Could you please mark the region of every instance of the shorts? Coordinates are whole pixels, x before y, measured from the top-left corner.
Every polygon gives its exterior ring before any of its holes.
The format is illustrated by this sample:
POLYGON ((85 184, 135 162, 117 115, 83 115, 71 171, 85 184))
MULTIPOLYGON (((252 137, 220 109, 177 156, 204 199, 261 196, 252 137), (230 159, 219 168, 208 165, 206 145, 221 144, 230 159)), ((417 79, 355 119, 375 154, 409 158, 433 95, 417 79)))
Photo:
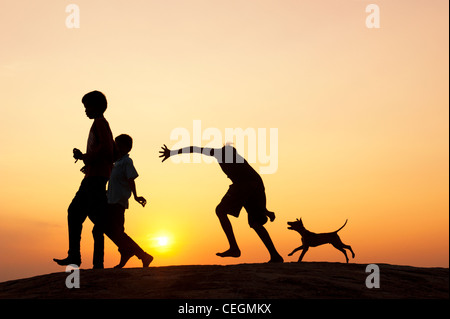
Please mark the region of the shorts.
POLYGON ((245 208, 248 214, 248 222, 251 227, 264 225, 268 219, 266 215, 266 198, 264 186, 261 182, 247 182, 246 183, 232 184, 217 207, 217 210, 233 216, 238 217, 243 206, 245 208))

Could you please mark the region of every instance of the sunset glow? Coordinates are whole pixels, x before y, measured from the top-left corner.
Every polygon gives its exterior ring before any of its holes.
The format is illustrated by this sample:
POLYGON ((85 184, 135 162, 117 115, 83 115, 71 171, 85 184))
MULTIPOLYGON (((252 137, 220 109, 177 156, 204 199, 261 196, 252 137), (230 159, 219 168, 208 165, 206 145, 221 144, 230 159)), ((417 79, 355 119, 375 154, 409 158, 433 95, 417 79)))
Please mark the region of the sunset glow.
MULTIPOLYGON (((216 162, 198 154, 162 163, 158 153, 163 143, 169 147, 196 144, 221 147, 228 142, 226 132, 238 128, 255 134, 253 149, 243 146, 245 158, 255 156, 251 166, 263 175, 268 209, 276 213, 276 220, 265 225, 284 261, 295 262, 299 257, 286 255, 301 243, 299 234, 287 228, 287 222, 302 217, 305 227, 314 232, 334 231, 348 221, 338 235, 355 250, 355 263, 386 263, 432 267, 449 267, 449 45, 447 0, 342 0, 293 0, 87 1, 18 1, 3 1, 0 13, 0 144, 0 281, 65 270, 51 260, 66 257, 68 247, 67 209, 83 178, 81 161, 73 163, 72 148, 85 151, 91 121, 86 116, 80 98, 92 89, 102 91, 108 99, 107 118, 114 136, 127 133, 135 140, 130 155, 138 172, 137 192, 149 202, 144 208, 132 199, 125 215, 125 231, 155 259, 150 266, 206 264, 267 263, 269 254, 248 224, 245 208, 239 218, 229 217, 242 253, 240 259, 221 258, 215 255, 229 247, 215 212, 230 183, 216 162), (380 8, 380 28, 368 28, 366 6, 375 2, 380 8), (79 7, 79 28, 67 22, 66 6, 71 2, 79 7), (176 132, 190 133, 185 141, 176 132)), ((341 253, 327 244, 310 250, 303 261, 345 262, 341 253)), ((81 242, 82 268, 92 268, 92 221, 85 220, 81 242)), ((112 267, 121 259, 116 246, 106 238, 105 267, 112 267)), ((141 261, 134 256, 125 267, 142 267, 141 261)))

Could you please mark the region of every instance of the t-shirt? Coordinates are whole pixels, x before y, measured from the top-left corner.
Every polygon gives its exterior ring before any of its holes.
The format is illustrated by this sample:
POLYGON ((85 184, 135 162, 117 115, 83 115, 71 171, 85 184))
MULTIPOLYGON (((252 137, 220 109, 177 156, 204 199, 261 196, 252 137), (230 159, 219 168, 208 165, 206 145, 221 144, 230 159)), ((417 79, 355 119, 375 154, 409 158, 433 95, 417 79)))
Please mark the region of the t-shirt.
POLYGON ((119 203, 127 209, 129 206, 128 200, 130 197, 132 192, 128 182, 129 179, 134 179, 138 177, 138 174, 134 166, 131 158, 126 154, 115 162, 113 167, 109 181, 107 195, 109 204, 114 204, 119 203))
POLYGON ((107 121, 104 117, 96 118, 93 123, 90 130, 88 139, 86 152, 83 159, 85 166, 85 177, 96 176, 100 176, 109 178, 113 164, 114 150, 114 142, 110 127, 107 121))

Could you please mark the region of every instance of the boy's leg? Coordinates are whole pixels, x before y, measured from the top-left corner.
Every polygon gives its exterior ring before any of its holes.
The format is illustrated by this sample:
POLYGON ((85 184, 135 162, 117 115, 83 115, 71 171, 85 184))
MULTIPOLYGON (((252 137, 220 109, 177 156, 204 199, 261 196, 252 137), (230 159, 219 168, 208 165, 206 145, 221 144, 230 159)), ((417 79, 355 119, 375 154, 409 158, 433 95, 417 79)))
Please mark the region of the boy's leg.
POLYGON ((76 194, 68 208, 67 222, 68 224, 68 232, 69 244, 68 257, 64 259, 53 259, 60 265, 64 265, 75 264, 79 266, 81 264, 80 245, 81 238, 82 228, 83 223, 87 216, 86 209, 86 199, 87 195, 86 186, 86 182, 83 180, 76 194))
POLYGON ((236 240, 231 223, 229 220, 226 212, 221 210, 218 205, 216 209, 216 213, 219 219, 220 223, 229 243, 230 248, 226 251, 224 252, 218 253, 215 255, 222 257, 240 257, 241 253, 236 240))
POLYGON ((124 218, 125 208, 119 204, 108 205, 108 219, 106 223, 105 233, 117 246, 121 255, 121 259, 119 263, 115 268, 123 268, 128 260, 135 255, 142 260, 144 268, 148 266, 153 259, 153 257, 143 251, 141 247, 130 238, 124 231, 124 218))
POLYGON ((242 185, 232 184, 216 209, 216 214, 219 219, 220 223, 229 243, 230 247, 228 250, 221 253, 217 253, 216 255, 222 257, 241 257, 241 252, 237 243, 234 234, 228 215, 238 217, 241 211, 244 202, 247 195, 247 187, 242 185))
POLYGON ((266 197, 264 187, 261 185, 257 185, 247 200, 244 206, 248 214, 248 221, 251 228, 253 228, 260 238, 269 252, 271 258, 269 262, 283 262, 283 258, 279 254, 276 249, 273 243, 269 234, 263 225, 267 222, 268 216, 272 221, 274 217, 274 213, 269 212, 266 207, 266 197))
POLYGON ((279 254, 276 249, 271 239, 269 234, 263 225, 253 225, 252 227, 258 235, 262 241, 269 252, 271 258, 268 262, 283 262, 283 258, 279 254))
POLYGON ((96 269, 103 269, 104 267, 104 236, 103 229, 99 225, 95 224, 92 230, 92 233, 94 241, 93 262, 93 268, 96 269))
POLYGON ((242 197, 240 193, 240 189, 233 183, 219 204, 216 208, 216 214, 218 217, 222 228, 226 236, 229 243, 230 248, 224 252, 218 253, 215 255, 222 257, 240 257, 241 253, 237 243, 231 223, 227 215, 231 215, 238 218, 241 208, 242 210, 242 197))
POLYGON ((94 224, 92 231, 94 241, 93 260, 93 269, 103 269, 104 255, 104 227, 107 216, 106 212, 107 206, 106 188, 107 178, 103 177, 91 177, 91 183, 88 214, 90 219, 94 224))
POLYGON ((69 247, 68 254, 69 258, 76 260, 81 260, 80 247, 81 235, 82 231, 83 223, 87 217, 86 210, 81 199, 76 195, 74 199, 68 209, 68 223, 69 243, 69 247))
POLYGON ((104 232, 114 243, 118 248, 120 245, 121 235, 124 231, 123 226, 123 221, 121 215, 123 215, 124 208, 119 204, 107 204, 107 218, 104 219, 104 232))
POLYGON ((142 262, 144 267, 148 267, 152 261, 153 257, 147 253, 131 238, 125 233, 123 233, 120 243, 119 250, 121 254, 121 259, 118 265, 113 268, 123 268, 129 259, 133 256, 137 256, 142 262))

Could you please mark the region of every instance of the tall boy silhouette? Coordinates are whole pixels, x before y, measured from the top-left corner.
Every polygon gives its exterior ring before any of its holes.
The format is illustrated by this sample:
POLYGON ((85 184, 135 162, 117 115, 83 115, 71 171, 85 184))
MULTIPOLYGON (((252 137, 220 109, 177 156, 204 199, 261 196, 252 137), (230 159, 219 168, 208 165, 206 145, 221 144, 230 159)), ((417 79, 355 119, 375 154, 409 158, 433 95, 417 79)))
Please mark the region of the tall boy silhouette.
POLYGON ((248 214, 248 222, 250 227, 254 229, 264 244, 270 254, 270 258, 269 262, 283 262, 283 258, 279 254, 275 248, 269 234, 263 225, 267 222, 267 216, 273 222, 275 214, 267 210, 264 184, 260 176, 248 163, 243 157, 239 155, 234 147, 227 145, 222 148, 206 148, 193 146, 187 147, 177 150, 169 150, 165 144, 161 151, 162 163, 171 156, 179 154, 194 153, 198 153, 216 158, 222 170, 233 183, 219 204, 216 208, 216 213, 229 243, 229 249, 216 254, 221 257, 240 257, 241 252, 235 238, 232 226, 227 215, 238 217, 243 206, 248 214))
POLYGON ((83 222, 88 216, 95 225, 92 231, 94 239, 94 251, 93 262, 94 268, 103 268, 104 240, 103 231, 101 225, 105 212, 107 203, 106 192, 106 184, 110 176, 114 160, 114 142, 111 130, 107 121, 103 115, 107 107, 107 101, 105 96, 100 91, 94 91, 85 95, 82 99, 87 117, 94 120, 89 133, 86 152, 84 154, 78 149, 73 149, 73 157, 77 160, 83 160, 85 165, 82 170, 86 174, 80 186, 68 209, 68 221, 69 243, 68 257, 64 259, 54 259, 54 261, 60 265, 65 265, 74 264, 78 266, 81 264, 80 245, 83 222))

